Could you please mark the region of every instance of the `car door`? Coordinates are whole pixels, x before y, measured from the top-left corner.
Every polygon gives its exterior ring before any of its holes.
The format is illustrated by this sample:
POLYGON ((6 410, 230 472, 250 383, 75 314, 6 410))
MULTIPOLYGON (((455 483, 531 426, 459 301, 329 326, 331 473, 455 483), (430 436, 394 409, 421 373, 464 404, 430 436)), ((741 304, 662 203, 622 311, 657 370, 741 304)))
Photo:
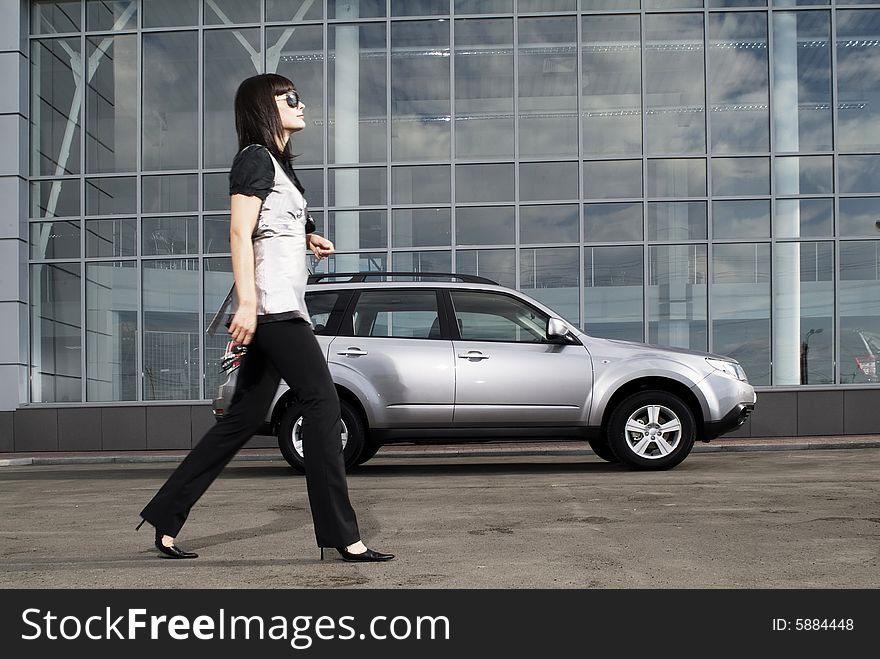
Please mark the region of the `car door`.
POLYGON ((371 426, 389 428, 420 428, 451 424, 454 400, 454 359, 451 339, 442 339, 440 307, 437 290, 420 288, 367 289, 356 293, 337 336, 330 346, 328 362, 337 382, 348 385, 364 397, 365 406, 373 412, 371 426))
POLYGON ((454 340, 456 383, 454 427, 520 426, 567 426, 581 424, 586 419, 592 381, 592 365, 589 353, 581 343, 549 343, 546 333, 548 316, 519 298, 499 292, 461 289, 449 291, 453 314, 459 329, 460 339, 454 340))

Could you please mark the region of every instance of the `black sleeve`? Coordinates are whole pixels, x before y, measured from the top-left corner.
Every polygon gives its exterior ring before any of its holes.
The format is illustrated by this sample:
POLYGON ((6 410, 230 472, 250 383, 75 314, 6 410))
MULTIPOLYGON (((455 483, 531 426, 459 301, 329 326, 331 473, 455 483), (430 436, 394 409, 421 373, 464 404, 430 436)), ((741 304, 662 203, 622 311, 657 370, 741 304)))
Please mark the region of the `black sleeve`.
POLYGON ((237 154, 233 162, 229 176, 229 185, 230 195, 237 194, 257 197, 264 201, 274 185, 275 172, 269 153, 263 146, 250 146, 237 154))
POLYGON ((306 234, 310 234, 315 232, 316 226, 312 217, 311 214, 308 214, 306 224, 305 230, 306 234))

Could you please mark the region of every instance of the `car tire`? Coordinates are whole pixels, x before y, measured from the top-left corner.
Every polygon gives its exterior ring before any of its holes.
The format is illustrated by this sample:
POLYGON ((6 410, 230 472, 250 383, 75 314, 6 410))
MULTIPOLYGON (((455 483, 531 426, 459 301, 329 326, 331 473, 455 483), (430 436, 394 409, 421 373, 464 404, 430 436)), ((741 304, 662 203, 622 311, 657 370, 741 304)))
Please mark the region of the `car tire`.
POLYGON ((612 463, 616 463, 620 461, 613 452, 605 439, 601 438, 592 438, 588 440, 591 449, 600 459, 612 463))
POLYGON ((366 441, 360 455, 357 460, 356 464, 361 465, 373 458, 382 446, 382 444, 378 444, 371 441, 366 441))
POLYGON ((662 470, 671 468, 679 464, 687 457, 694 445, 696 430, 696 424, 693 413, 685 402, 673 394, 659 390, 648 390, 631 395, 618 404, 611 414, 608 425, 608 445, 620 461, 630 467, 645 470, 662 470))
MULTIPOLYGON (((279 425, 277 436, 281 453, 290 466, 300 473, 305 473, 305 464, 302 452, 302 443, 299 437, 302 422, 302 418, 298 405, 292 404, 286 408, 279 425)), ((364 425, 357 410, 344 400, 340 400, 342 431, 341 439, 346 470, 357 464, 364 446, 364 425)))

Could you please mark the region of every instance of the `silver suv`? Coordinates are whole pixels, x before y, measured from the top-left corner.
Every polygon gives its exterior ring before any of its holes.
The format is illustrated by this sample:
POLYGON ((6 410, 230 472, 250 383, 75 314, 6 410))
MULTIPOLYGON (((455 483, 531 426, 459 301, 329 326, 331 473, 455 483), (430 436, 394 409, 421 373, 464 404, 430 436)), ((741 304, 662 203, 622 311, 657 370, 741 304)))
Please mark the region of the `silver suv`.
MULTIPOLYGON (((481 277, 458 274, 408 273, 333 274, 310 276, 306 299, 318 340, 325 353, 341 402, 343 452, 347 468, 370 460, 384 443, 401 442, 431 443, 525 439, 584 439, 600 458, 639 469, 668 469, 680 463, 690 452, 696 439, 708 441, 742 425, 755 406, 756 395, 739 363, 725 356, 593 337, 583 333, 536 300, 481 277)), ((282 380, 261 432, 277 435, 282 455, 296 470, 304 471, 300 412, 295 398, 282 380)), ((236 377, 235 344, 229 343, 224 361, 230 374, 213 403, 215 416, 221 417, 231 401, 236 377)))

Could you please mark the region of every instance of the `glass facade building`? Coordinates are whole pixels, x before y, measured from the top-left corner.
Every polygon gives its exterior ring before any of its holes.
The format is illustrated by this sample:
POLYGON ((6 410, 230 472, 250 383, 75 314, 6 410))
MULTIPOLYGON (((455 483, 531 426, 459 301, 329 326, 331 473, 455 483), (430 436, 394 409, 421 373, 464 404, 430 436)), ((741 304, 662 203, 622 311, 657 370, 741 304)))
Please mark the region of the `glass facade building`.
POLYGON ((292 78, 305 100, 307 129, 293 137, 296 163, 319 232, 333 240, 338 253, 318 271, 401 270, 477 273, 532 295, 592 335, 717 352, 739 358, 754 385, 766 390, 876 388, 880 346, 880 3, 833 0, 57 0, 26 3, 28 79, 27 189, 28 404, 199 401, 213 396, 224 337, 206 338, 204 329, 230 284, 227 172, 236 150, 232 105, 237 83, 254 73, 277 72, 292 78))

